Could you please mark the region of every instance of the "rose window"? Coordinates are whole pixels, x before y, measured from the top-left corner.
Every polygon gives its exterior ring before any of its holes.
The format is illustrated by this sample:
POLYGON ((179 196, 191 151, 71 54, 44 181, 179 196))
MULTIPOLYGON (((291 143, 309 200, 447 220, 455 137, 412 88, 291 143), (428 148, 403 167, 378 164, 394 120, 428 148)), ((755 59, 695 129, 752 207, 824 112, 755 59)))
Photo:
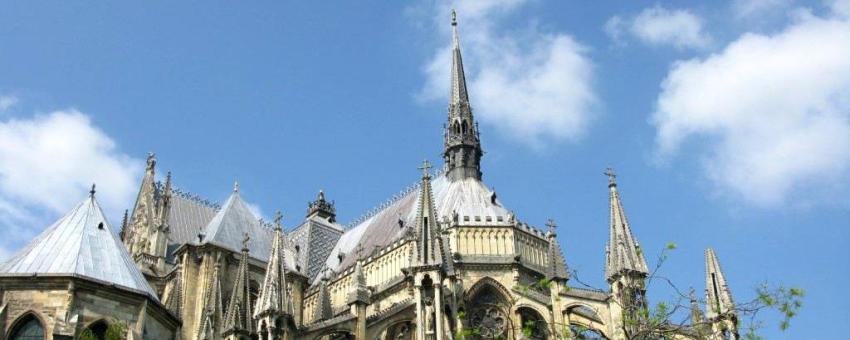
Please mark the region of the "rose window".
POLYGON ((480 336, 485 339, 491 339, 499 337, 504 334, 507 324, 507 318, 502 311, 495 307, 485 307, 476 311, 471 318, 471 327, 478 329, 480 336))

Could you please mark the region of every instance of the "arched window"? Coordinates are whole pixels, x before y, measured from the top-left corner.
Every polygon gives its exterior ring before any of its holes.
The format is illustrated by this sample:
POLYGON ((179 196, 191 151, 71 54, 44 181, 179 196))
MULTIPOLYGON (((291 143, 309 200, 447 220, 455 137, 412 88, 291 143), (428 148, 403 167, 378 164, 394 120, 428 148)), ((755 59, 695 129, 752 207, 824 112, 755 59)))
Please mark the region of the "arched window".
POLYGON ((19 320, 10 334, 9 340, 43 340, 45 339, 43 326, 35 316, 31 314, 28 314, 19 320))
POLYGON ((468 126, 466 121, 463 121, 461 126, 461 130, 463 134, 466 134, 468 130, 468 126))

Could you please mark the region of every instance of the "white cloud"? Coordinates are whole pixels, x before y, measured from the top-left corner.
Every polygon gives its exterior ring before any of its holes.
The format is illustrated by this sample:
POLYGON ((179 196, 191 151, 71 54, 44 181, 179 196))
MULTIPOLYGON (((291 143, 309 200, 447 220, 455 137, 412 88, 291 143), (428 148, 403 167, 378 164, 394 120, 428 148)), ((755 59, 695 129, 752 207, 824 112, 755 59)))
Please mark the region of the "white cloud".
MULTIPOLYGON (((674 64, 663 83, 652 120, 656 128, 659 154, 664 158, 676 154, 687 140, 697 139, 700 144, 688 153, 701 157, 707 175, 721 192, 761 206, 775 206, 786 202, 796 192, 832 194, 845 189, 850 172, 850 21, 807 16, 799 18, 782 31, 774 35, 745 34, 716 54, 703 59, 692 59, 674 64)), ((819 195, 795 195, 810 198, 819 195)))
MULTIPOLYGON (((495 127, 504 135, 533 147, 540 147, 548 143, 580 138, 594 116, 593 108, 596 98, 592 88, 593 66, 587 55, 589 50, 566 33, 540 31, 535 25, 519 30, 509 30, 504 18, 524 4, 524 0, 504 0, 489 2, 462 2, 456 3, 464 62, 474 113, 481 122, 495 127)), ((426 81, 419 97, 428 100, 447 100, 451 60, 450 52, 449 21, 450 5, 444 4, 435 7, 434 21, 442 29, 444 44, 425 65, 426 81)))
MULTIPOLYGON (((54 112, 25 119, 11 118, 0 122, 0 217, 0 222, 7 231, 7 238, 0 242, 0 252, 10 252, 39 232, 53 219, 63 214, 86 196, 92 183, 97 183, 97 195, 102 206, 110 216, 120 216, 120 212, 131 204, 138 189, 143 163, 120 152, 111 138, 93 124, 88 116, 74 109, 54 112)), ((118 221, 112 221, 114 227, 118 221)))
POLYGON ((13 106, 18 103, 18 98, 14 96, 0 96, 0 112, 6 111, 7 110, 13 106))
POLYGON ((669 10, 658 5, 645 9, 635 17, 625 19, 619 16, 613 16, 606 23, 604 27, 605 32, 617 43, 622 43, 625 32, 649 45, 662 46, 668 45, 680 49, 690 48, 699 49, 707 48, 711 43, 710 35, 704 31, 703 22, 701 18, 687 10, 669 10))

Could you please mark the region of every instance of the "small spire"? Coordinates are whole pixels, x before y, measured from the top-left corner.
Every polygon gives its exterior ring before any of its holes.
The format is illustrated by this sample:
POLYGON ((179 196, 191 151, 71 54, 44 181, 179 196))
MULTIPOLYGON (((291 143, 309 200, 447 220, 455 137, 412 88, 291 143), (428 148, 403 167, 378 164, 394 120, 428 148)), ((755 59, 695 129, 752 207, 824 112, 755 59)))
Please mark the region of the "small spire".
POLYGON ((613 168, 609 166, 604 174, 604 175, 608 176, 609 184, 609 186, 616 186, 616 175, 613 168))
POLYGON ((457 26, 457 20, 456 13, 455 9, 452 9, 451 13, 451 17, 452 23, 451 21, 452 26, 457 26))
POLYGON ((238 193, 240 188, 239 185, 238 181, 236 181, 234 182, 233 191, 234 193, 238 193))
POLYGON ((89 192, 91 198, 94 198, 96 191, 96 185, 97 184, 93 183, 89 192))
POLYGON ((605 174, 609 176, 609 199, 610 219, 609 240, 607 245, 606 258, 606 278, 609 282, 613 282, 619 275, 633 275, 645 276, 648 272, 648 268, 644 257, 637 241, 633 235, 620 198, 616 185, 613 181, 614 176, 613 169, 609 168, 605 174))
POLYGON ((321 201, 323 201, 325 200, 325 196, 323 190, 321 189, 320 188, 317 199, 321 201))
POLYGON ((279 210, 277 210, 275 214, 274 220, 275 230, 282 230, 282 224, 281 226, 282 216, 282 212, 279 210))

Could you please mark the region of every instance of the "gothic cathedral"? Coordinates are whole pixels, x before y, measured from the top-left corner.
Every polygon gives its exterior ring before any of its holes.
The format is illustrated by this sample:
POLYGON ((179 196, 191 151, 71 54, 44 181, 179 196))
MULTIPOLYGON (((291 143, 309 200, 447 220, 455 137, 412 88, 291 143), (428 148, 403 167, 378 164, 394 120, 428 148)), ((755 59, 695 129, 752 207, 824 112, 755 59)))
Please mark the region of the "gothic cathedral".
MULTIPOLYGON (((522 222, 483 181, 481 136, 470 105, 456 19, 452 18, 451 88, 444 134, 442 168, 433 172, 427 160, 420 168, 421 174, 414 184, 347 226, 337 222, 334 203, 321 192, 308 206, 303 222, 292 228, 283 228, 279 214, 270 224, 255 217, 236 185, 224 204, 216 204, 177 188, 169 172, 162 183, 155 179, 156 159, 151 153, 135 204, 116 231, 101 212, 94 187, 83 201, 0 267, 0 340, 80 338, 84 332, 103 340, 113 324, 119 324, 126 339, 240 340, 247 339, 394 339, 627 339, 641 316, 641 308, 647 304, 646 281, 650 271, 626 216, 614 172, 608 171, 610 236, 605 249, 607 290, 591 290, 571 285, 568 266, 556 237, 557 227, 551 219, 543 229, 522 222)), ((737 339, 737 319, 732 297, 714 251, 706 250, 706 312, 696 306, 692 312, 696 326, 665 335, 665 339, 737 339)))

